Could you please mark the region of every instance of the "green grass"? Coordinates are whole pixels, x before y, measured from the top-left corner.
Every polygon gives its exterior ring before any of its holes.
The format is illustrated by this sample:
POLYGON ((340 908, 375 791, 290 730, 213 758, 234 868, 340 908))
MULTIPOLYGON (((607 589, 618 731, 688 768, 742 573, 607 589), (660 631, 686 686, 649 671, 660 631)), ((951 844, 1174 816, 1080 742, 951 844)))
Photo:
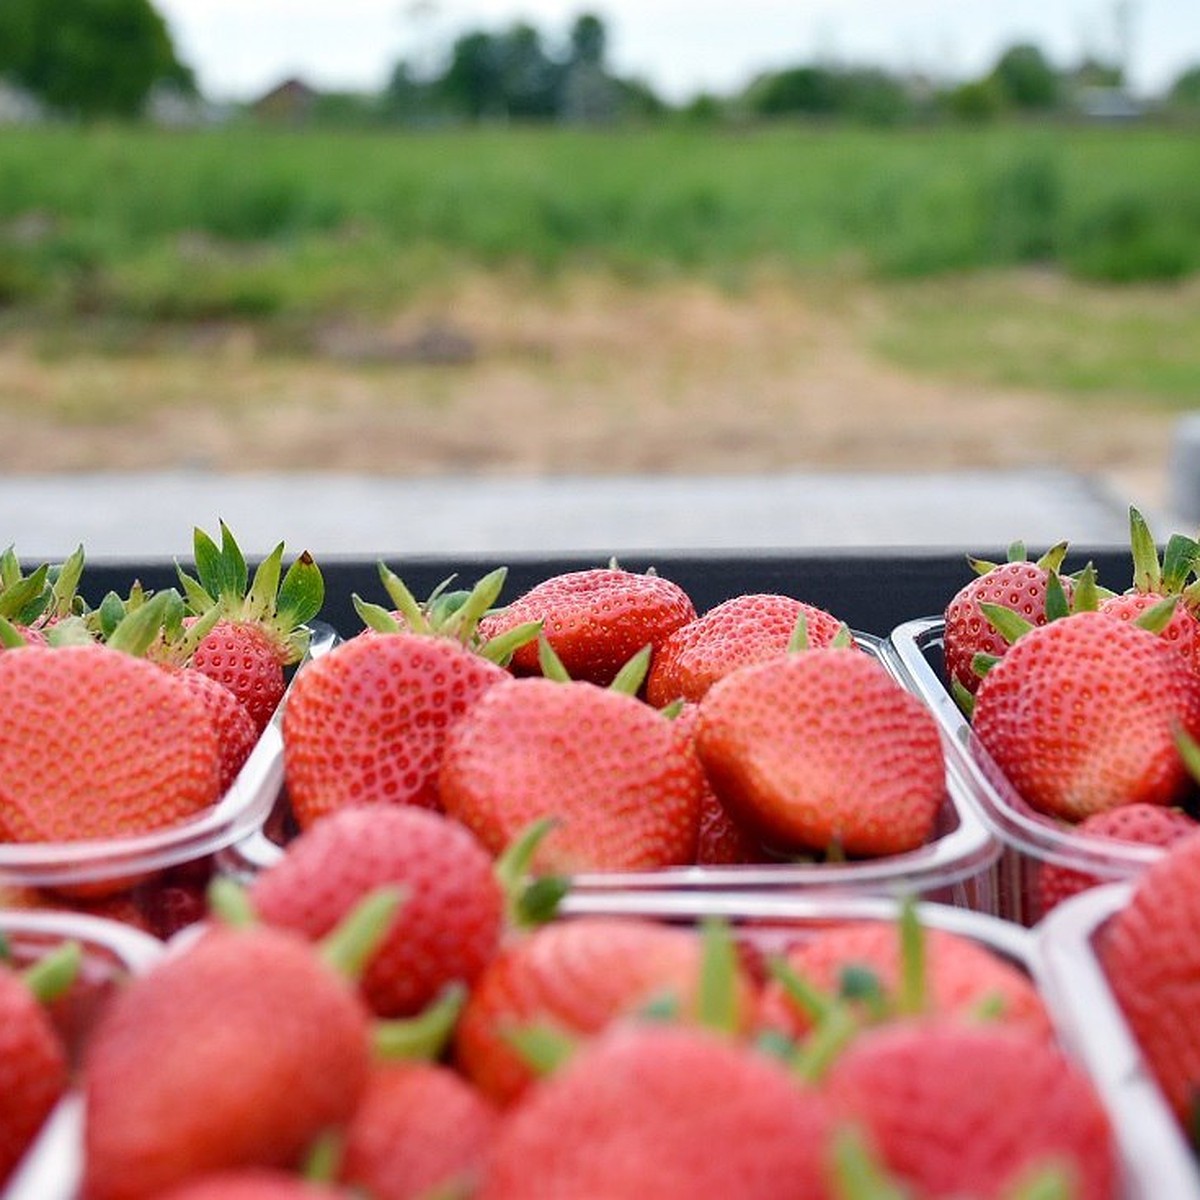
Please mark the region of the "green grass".
POLYGON ((272 131, 238 127, 181 134, 135 128, 0 130, 0 313, 105 314, 134 319, 299 318, 344 311, 381 312, 460 269, 520 269, 543 275, 595 267, 635 281, 693 272, 733 287, 760 269, 902 278, 1047 262, 1078 278, 1112 282, 1177 280, 1200 270, 1200 141, 1183 129, 1007 128, 891 132, 783 127, 735 132, 668 127, 600 132, 517 128, 406 133, 272 131))

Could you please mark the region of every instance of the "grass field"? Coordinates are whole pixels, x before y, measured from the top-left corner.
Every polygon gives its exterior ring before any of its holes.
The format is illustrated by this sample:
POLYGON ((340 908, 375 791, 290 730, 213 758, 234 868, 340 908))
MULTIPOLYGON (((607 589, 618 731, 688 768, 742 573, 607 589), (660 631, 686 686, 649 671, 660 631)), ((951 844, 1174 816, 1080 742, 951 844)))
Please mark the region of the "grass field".
POLYGON ((494 129, 420 133, 276 131, 242 127, 187 133, 124 129, 0 131, 0 300, 12 306, 152 319, 224 316, 301 317, 350 308, 380 312, 462 267, 524 269, 540 275, 598 267, 634 280, 694 272, 733 288, 761 268, 893 278, 1044 263, 1076 277, 1107 282, 1179 280, 1200 269, 1200 142, 1190 130, 1039 127, 878 132, 850 129, 774 128, 735 132, 671 127, 604 132, 534 129, 494 129))
POLYGON ((370 470, 674 470, 1046 464, 1161 478, 1173 419, 1200 396, 1200 139, 1182 128, 1003 127, 885 132, 794 126, 737 131, 674 127, 605 131, 496 129, 402 133, 225 129, 179 133, 116 128, 0 130, 0 469, 209 464, 227 469, 327 465, 370 470), (429 330, 449 332, 467 352, 448 366, 409 352, 429 330))

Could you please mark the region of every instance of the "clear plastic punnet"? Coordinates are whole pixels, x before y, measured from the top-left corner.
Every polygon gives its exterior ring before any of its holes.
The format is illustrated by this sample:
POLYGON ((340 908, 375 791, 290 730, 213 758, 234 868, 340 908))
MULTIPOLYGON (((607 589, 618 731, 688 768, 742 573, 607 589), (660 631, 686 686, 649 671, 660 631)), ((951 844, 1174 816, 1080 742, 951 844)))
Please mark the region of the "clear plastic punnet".
MULTIPOLYGON (((99 899, 120 896, 129 900, 152 928, 166 887, 200 893, 210 872, 212 856, 261 828, 274 806, 282 781, 281 708, 265 729, 234 782, 218 803, 189 819, 164 828, 122 838, 39 843, 0 842, 0 903, 4 889, 33 890, 50 904, 72 903, 84 906, 99 899)), ((318 657, 335 644, 337 636, 331 627, 315 624, 308 658, 318 657)))
MULTIPOLYGON (((947 750, 946 792, 931 839, 924 845, 903 854, 842 862, 771 861, 760 864, 721 866, 686 866, 644 871, 592 871, 576 874, 571 881, 574 891, 787 889, 842 892, 852 894, 911 895, 986 912, 995 911, 997 900, 994 890, 995 866, 1002 850, 966 794, 967 789, 947 750)), ((287 839, 288 815, 283 793, 272 820, 220 855, 221 868, 233 874, 250 875, 279 859, 287 839)), ((883 640, 861 632, 855 635, 858 644, 895 674, 883 640)))
MULTIPOLYGON (((0 929, 18 966, 67 941, 77 941, 82 951, 80 975, 70 994, 55 1005, 55 1018, 73 1063, 78 1064, 91 1029, 112 994, 126 976, 148 971, 166 952, 163 943, 124 923, 73 912, 0 909, 0 929)), ((53 1110, 41 1131, 0 1192, 0 1200, 75 1200, 81 1177, 82 1105, 79 1095, 70 1091, 53 1110)))
POLYGON ((1107 921, 1128 902, 1135 884, 1128 882, 1095 887, 1058 905, 1034 930, 1033 972, 1065 1044, 1089 1070, 1114 1120, 1126 1162, 1130 1163, 1136 1188, 1129 1193, 1139 1200, 1200 1200, 1200 1165, 1146 1063, 1110 989, 1097 952, 1097 942, 1107 921))
MULTIPOLYGON (((1004 958, 1029 975, 1045 1000, 1060 1044, 1090 1075, 1112 1120, 1123 1167, 1121 1200, 1200 1200, 1200 1178, 1177 1131, 1163 1127, 1165 1106, 1159 1094, 1150 1095, 1148 1080, 1130 1036, 1100 978, 1093 978, 1099 969, 1078 935, 1095 925, 1089 914, 1109 915, 1126 890, 1118 887, 1089 891, 1080 899, 1099 902, 1069 914, 1077 900, 1063 906, 1063 916, 1035 930, 992 915, 936 903, 920 903, 916 910, 923 926, 967 937, 1004 958)), ((675 924, 695 924, 713 916, 727 920, 737 936, 768 951, 842 921, 898 920, 900 902, 884 897, 726 893, 570 893, 563 902, 561 916, 606 915, 648 918, 675 924)))
POLYGON ((940 617, 914 620, 897 626, 888 639, 888 652, 902 681, 928 704, 942 727, 953 763, 951 769, 963 777, 966 803, 973 804, 989 829, 1003 846, 994 881, 998 915, 1031 926, 1050 911, 1042 890, 1045 871, 1062 867, 1101 884, 1133 879, 1164 854, 1161 848, 1088 835, 1035 810, 1023 799, 980 742, 944 682, 942 663, 944 623, 940 617))

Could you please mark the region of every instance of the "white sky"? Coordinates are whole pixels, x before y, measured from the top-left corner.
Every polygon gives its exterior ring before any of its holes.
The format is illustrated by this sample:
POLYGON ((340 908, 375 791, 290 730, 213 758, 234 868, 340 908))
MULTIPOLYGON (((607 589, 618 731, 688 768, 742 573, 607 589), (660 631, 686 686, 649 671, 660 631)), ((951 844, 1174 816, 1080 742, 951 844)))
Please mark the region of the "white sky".
POLYGON ((1130 78, 1136 91, 1160 93, 1184 68, 1200 63, 1200 0, 869 0, 497 0, 155 0, 169 25, 180 57, 196 71, 201 88, 214 99, 249 99, 292 74, 326 88, 371 91, 384 85, 398 59, 427 59, 465 29, 501 30, 517 19, 529 21, 548 39, 564 37, 578 14, 591 11, 604 19, 609 33, 609 65, 619 73, 642 77, 669 99, 682 100, 702 90, 733 92, 761 70, 820 59, 922 71, 941 80, 978 76, 988 69, 1003 49, 1019 40, 1034 41, 1059 65, 1070 66, 1087 53, 1113 60, 1118 53, 1120 16, 1124 12, 1130 78))

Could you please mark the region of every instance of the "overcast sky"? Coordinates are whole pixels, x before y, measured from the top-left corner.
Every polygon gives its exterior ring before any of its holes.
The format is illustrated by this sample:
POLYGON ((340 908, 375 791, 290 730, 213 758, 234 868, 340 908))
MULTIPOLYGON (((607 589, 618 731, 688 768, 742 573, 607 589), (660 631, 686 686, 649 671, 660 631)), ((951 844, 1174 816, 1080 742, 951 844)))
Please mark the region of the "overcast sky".
POLYGON ((1088 53, 1111 60, 1125 52, 1132 84, 1139 93, 1159 93, 1186 67, 1200 63, 1200 0, 869 0, 596 0, 592 4, 570 0, 209 0, 155 0, 172 31, 178 53, 196 71, 201 88, 214 99, 249 99, 293 74, 329 89, 374 91, 383 86, 399 58, 427 61, 464 29, 500 30, 517 19, 529 21, 549 39, 564 37, 576 15, 590 11, 603 18, 609 31, 609 65, 620 74, 640 76, 673 101, 704 91, 732 92, 763 69, 817 59, 924 72, 944 81, 984 73, 1003 49, 1017 41, 1034 41, 1056 62, 1067 67, 1088 53))

